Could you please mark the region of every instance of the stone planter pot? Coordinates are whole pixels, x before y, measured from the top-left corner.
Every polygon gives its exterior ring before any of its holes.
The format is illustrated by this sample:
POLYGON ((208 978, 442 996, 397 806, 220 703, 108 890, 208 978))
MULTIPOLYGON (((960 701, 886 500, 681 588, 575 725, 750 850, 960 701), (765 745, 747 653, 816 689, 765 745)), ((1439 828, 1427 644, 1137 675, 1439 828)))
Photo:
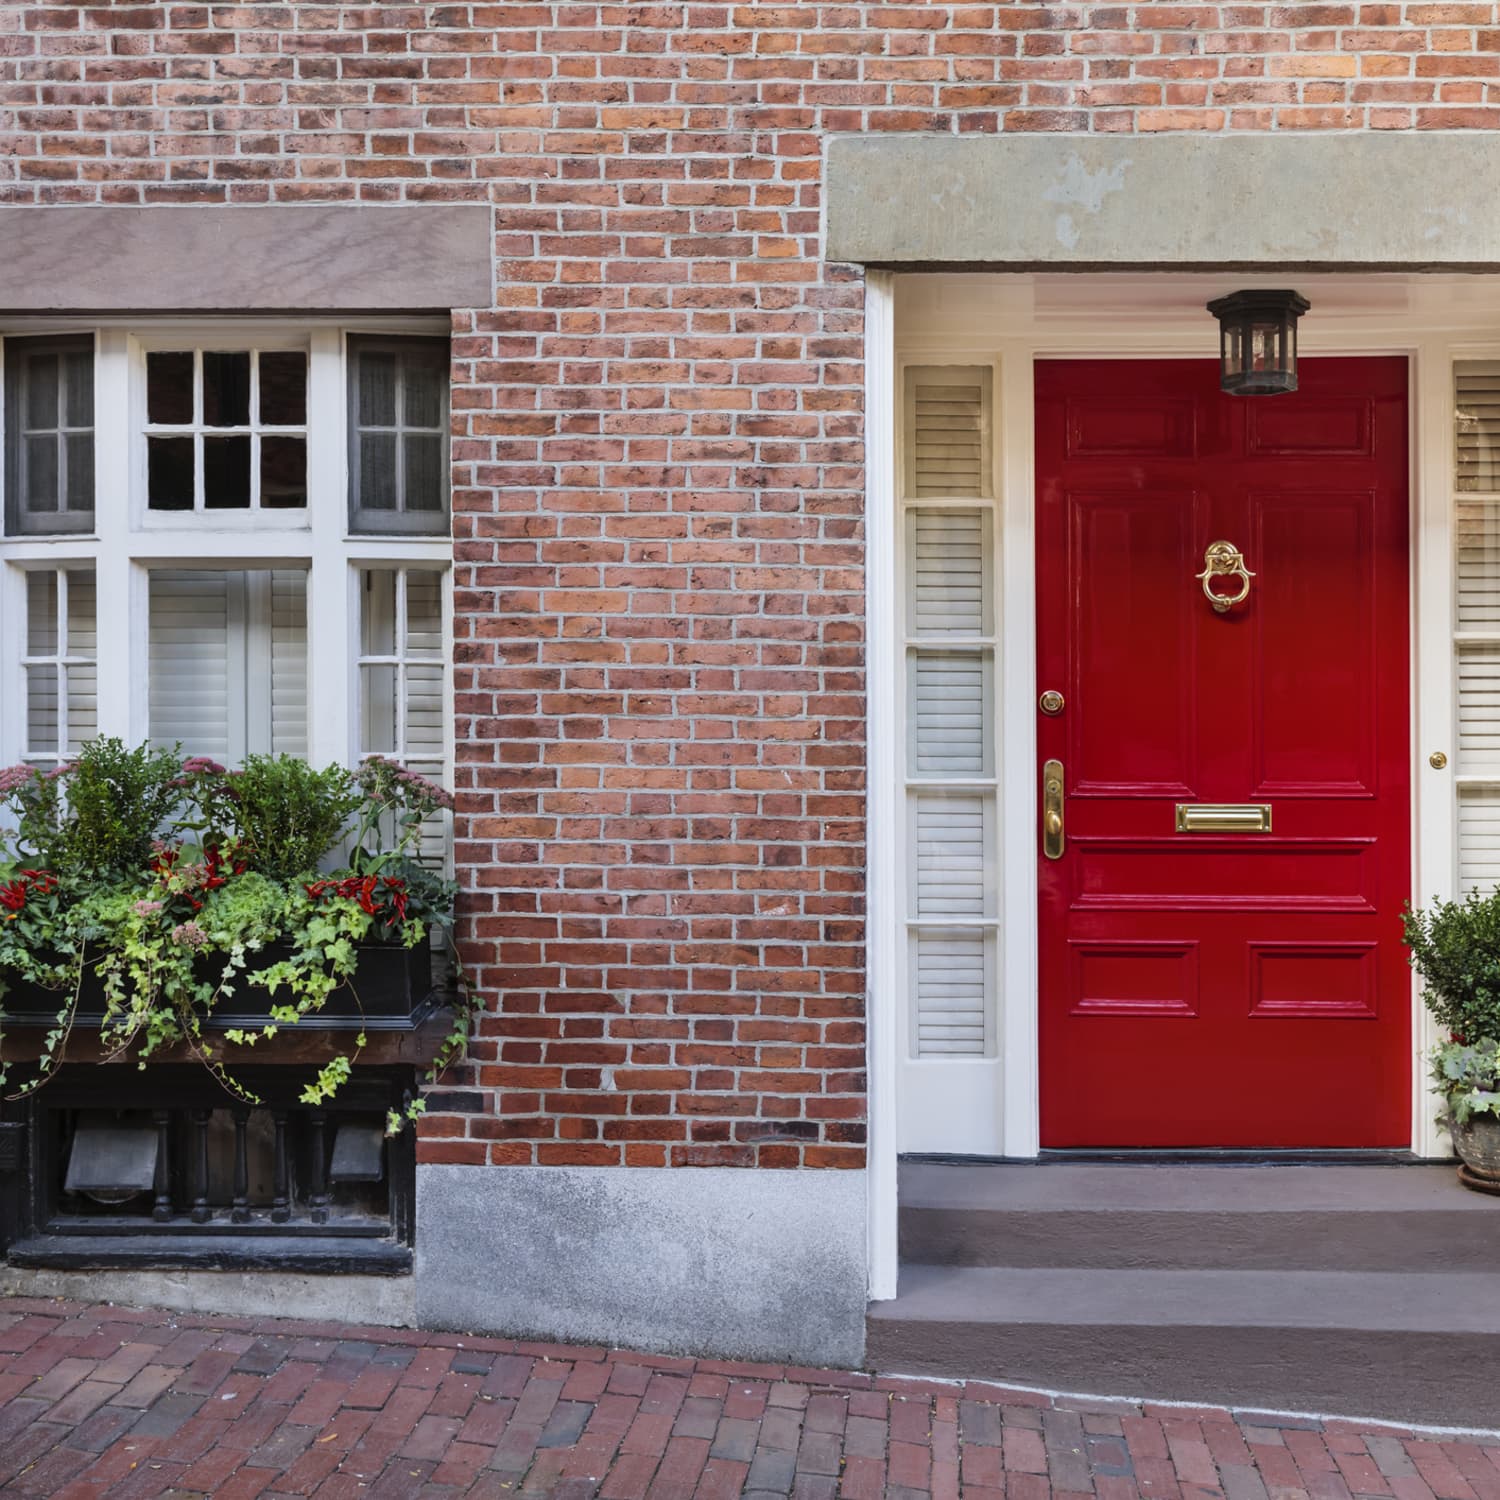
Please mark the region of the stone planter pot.
MULTIPOLYGON (((435 970, 433 949, 425 942, 412 949, 386 944, 361 944, 354 979, 333 990, 322 1009, 298 1022, 289 1030, 306 1031, 409 1030, 447 997, 435 970)), ((268 1021, 272 1004, 286 1002, 286 992, 274 998, 266 990, 248 985, 241 979, 232 995, 214 1010, 204 1024, 211 1030, 258 1027, 268 1021)), ((53 1025, 63 997, 57 992, 15 983, 1 999, 7 1027, 36 1027, 53 1025)), ((98 1027, 105 1009, 103 986, 92 972, 84 973, 74 1026, 98 1027)), ((250 959, 249 968, 260 969, 288 957, 291 950, 284 945, 270 944, 250 959)))
POLYGON ((1459 1175, 1464 1184, 1480 1191, 1500 1193, 1500 1117, 1484 1114, 1473 1116, 1462 1124, 1450 1122, 1450 1130, 1455 1150, 1463 1164, 1459 1175))

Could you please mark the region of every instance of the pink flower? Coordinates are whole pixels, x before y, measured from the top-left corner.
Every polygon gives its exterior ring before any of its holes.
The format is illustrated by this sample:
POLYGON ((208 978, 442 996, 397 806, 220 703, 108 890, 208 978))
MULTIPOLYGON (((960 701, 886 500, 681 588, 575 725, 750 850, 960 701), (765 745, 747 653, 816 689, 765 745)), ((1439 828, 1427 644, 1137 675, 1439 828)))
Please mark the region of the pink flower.
POLYGON ((36 774, 35 769, 29 765, 17 764, 0 770, 0 795, 7 794, 31 782, 36 774))
POLYGON ((138 900, 133 907, 138 916, 148 916, 154 914, 162 909, 162 902, 153 900, 138 900))
POLYGON ((174 941, 182 945, 198 950, 209 942, 209 934, 195 921, 190 920, 174 927, 171 934, 174 941))

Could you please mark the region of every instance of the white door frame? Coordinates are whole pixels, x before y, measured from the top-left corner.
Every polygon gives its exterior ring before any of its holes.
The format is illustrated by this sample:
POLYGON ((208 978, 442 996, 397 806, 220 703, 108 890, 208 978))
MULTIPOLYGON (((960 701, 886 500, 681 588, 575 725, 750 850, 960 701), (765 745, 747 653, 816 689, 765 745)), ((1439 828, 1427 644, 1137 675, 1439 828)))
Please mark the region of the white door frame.
MULTIPOLYGON (((897 696, 897 401, 906 364, 995 364, 997 463, 999 786, 1002 851, 999 1097, 978 1135, 1001 1145, 988 1155, 1031 1159, 1038 1151, 1036 780, 1033 368, 1046 357, 1216 357, 1216 331, 1203 303, 1242 286, 1286 283, 1289 279, 1233 275, 1041 275, 871 273, 867 278, 867 610, 869 650, 869 940, 870 1156, 869 1199, 870 1295, 877 1300, 896 1294, 896 1163, 900 1147, 906 1036, 904 979, 894 950, 902 919, 897 696)), ((1495 278, 1307 275, 1289 278, 1314 304, 1300 329, 1302 354, 1402 355, 1410 360, 1413 835, 1413 900, 1450 896, 1456 888, 1455 689, 1451 563, 1452 360, 1500 357, 1500 284, 1495 278), (1426 757, 1438 749, 1450 756, 1447 770, 1432 770, 1426 757)), ((1413 1150, 1420 1155, 1446 1155, 1427 1085, 1425 1055, 1436 1034, 1413 986, 1413 1150)))

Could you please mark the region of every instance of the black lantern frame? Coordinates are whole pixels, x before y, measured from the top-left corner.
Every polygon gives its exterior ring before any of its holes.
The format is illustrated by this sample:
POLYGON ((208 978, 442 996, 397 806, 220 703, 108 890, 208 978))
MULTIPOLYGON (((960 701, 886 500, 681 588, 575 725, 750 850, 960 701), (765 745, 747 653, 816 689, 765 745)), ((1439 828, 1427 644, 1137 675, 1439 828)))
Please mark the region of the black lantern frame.
POLYGON ((1311 304, 1293 289, 1276 290, 1242 290, 1207 303, 1207 307, 1220 323, 1220 385, 1225 394, 1250 396, 1294 393, 1298 387, 1297 322, 1311 304))

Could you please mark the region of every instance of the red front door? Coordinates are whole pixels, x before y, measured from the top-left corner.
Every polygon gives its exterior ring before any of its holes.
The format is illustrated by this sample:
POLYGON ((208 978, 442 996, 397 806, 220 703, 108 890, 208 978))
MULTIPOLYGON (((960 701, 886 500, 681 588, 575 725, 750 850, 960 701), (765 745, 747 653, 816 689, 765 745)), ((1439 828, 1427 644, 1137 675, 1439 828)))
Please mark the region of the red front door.
POLYGON ((1399 933, 1410 868, 1406 362, 1400 358, 1304 360, 1298 394, 1234 399, 1218 392, 1216 365, 1205 361, 1055 361, 1037 365, 1038 689, 1063 695, 1059 712, 1038 712, 1039 763, 1061 763, 1063 852, 1048 858, 1039 833, 1041 1138, 1044 1147, 1369 1147, 1406 1145, 1410 1130, 1410 981, 1399 933), (1219 540, 1239 551, 1245 570, 1209 580, 1218 595, 1249 594, 1221 613, 1204 595, 1205 551, 1219 540), (1265 817, 1269 832, 1223 827, 1265 817))

